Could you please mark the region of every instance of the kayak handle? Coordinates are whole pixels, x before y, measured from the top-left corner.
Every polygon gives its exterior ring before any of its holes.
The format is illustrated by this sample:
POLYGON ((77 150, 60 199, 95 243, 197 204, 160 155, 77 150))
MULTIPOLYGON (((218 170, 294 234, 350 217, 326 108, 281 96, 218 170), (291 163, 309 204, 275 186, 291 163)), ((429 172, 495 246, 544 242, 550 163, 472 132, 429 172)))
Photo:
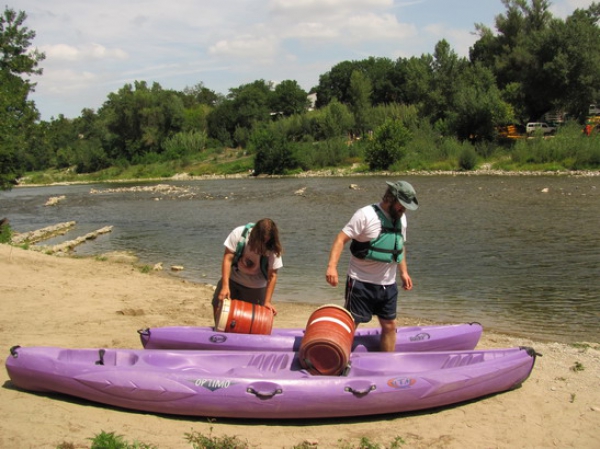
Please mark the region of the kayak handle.
POLYGON ((277 385, 271 385, 267 384, 262 386, 262 388, 249 386, 246 390, 247 392, 256 396, 262 399, 269 399, 273 397, 278 394, 282 394, 283 392, 282 388, 277 385))
POLYGON ((104 357, 106 352, 105 349, 101 349, 98 351, 99 359, 99 360, 95 362, 95 365, 104 365, 104 357))
POLYGON ((349 392, 355 395, 360 396, 364 396, 373 391, 376 389, 376 385, 374 384, 369 383, 365 385, 364 383, 361 385, 357 383, 356 385, 352 385, 344 387, 344 391, 349 392))

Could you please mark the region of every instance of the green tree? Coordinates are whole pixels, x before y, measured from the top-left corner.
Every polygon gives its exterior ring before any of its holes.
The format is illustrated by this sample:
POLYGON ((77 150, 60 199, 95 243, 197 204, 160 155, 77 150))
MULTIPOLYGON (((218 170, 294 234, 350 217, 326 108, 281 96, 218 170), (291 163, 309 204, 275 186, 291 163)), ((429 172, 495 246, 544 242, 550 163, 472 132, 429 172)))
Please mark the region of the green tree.
POLYGON ((250 134, 254 126, 267 122, 271 120, 271 108, 274 94, 269 85, 263 80, 257 80, 252 83, 232 88, 226 98, 213 109, 207 118, 209 136, 220 141, 224 146, 231 146, 238 136, 250 134))
POLYGON ((356 135, 363 136, 370 127, 369 116, 370 118, 372 85, 369 79, 359 71, 354 71, 351 76, 350 87, 350 109, 354 116, 356 135))
POLYGON ((360 66, 363 74, 369 81, 371 86, 370 101, 374 106, 393 103, 394 102, 400 102, 399 97, 401 90, 401 85, 396 85, 393 81, 393 75, 396 65, 390 58, 382 58, 370 57, 360 62, 360 66))
POLYGON ((329 71, 319 77, 319 83, 316 88, 317 98, 316 108, 320 108, 325 106, 335 99, 340 102, 346 104, 350 101, 348 94, 352 72, 358 69, 356 62, 345 61, 336 65, 329 71))
POLYGON ((201 82, 191 87, 187 86, 183 89, 182 94, 184 105, 187 109, 197 104, 212 106, 216 105, 219 99, 219 95, 213 91, 204 86, 205 85, 201 82))
POLYGON ((431 118, 434 123, 440 120, 445 120, 452 109, 457 92, 458 85, 457 81, 460 77, 461 73, 468 68, 469 64, 465 58, 459 58, 457 54, 451 49, 447 41, 443 40, 436 45, 431 67, 431 73, 429 86, 423 100, 423 113, 431 118))
POLYGON ((285 80, 275 86, 271 108, 272 112, 277 113, 281 112, 286 117, 296 114, 300 114, 305 112, 308 106, 308 102, 307 93, 300 87, 296 81, 290 80, 285 80))
POLYGON ((502 0, 507 9, 505 14, 497 16, 495 24, 497 35, 483 25, 476 25, 480 36, 470 52, 470 59, 474 62, 478 61, 491 68, 504 97, 511 103, 516 114, 522 122, 539 119, 545 113, 554 110, 564 110, 573 116, 582 118, 590 101, 594 100, 600 90, 600 30, 598 26, 600 15, 600 4, 594 3, 585 10, 578 9, 564 21, 553 18, 549 10, 550 2, 546 0, 502 0))
POLYGON ((401 58, 396 61, 395 68, 392 74, 392 83, 396 86, 401 86, 396 95, 396 101, 399 103, 421 106, 428 95, 433 78, 433 57, 430 55, 423 55, 420 57, 412 57, 408 59, 401 58))
POLYGON ((393 61, 387 58, 380 58, 370 57, 364 60, 356 61, 345 61, 336 65, 328 72, 320 76, 318 86, 316 87, 318 108, 325 106, 335 99, 345 104, 351 104, 352 100, 351 83, 352 74, 358 70, 371 84, 371 102, 375 105, 384 104, 395 101, 399 101, 399 93, 402 85, 394 83, 394 77, 395 65, 393 61))
POLYGON ((128 83, 116 93, 109 94, 108 99, 99 110, 98 114, 106 129, 103 144, 108 156, 114 160, 122 159, 132 162, 139 162, 150 153, 159 154, 164 151, 166 140, 183 129, 184 121, 184 111, 183 102, 179 94, 170 90, 164 90, 159 84, 154 82, 150 89, 145 81, 136 81, 133 86, 128 83))
MULTIPOLYGON (((45 144, 51 149, 55 156, 53 162, 54 166, 61 168, 66 168, 76 164, 75 149, 76 142, 78 139, 78 134, 73 122, 73 120, 65 118, 63 114, 59 114, 57 118, 54 118, 45 125, 46 131, 46 135, 45 144)), ((48 167, 36 167, 36 169, 43 169, 48 167)))
POLYGON ((24 168, 24 157, 27 153, 28 141, 33 129, 34 123, 39 117, 35 104, 27 98, 34 89, 35 85, 26 76, 42 74, 42 69, 36 67, 45 58, 44 54, 30 48, 36 33, 23 26, 27 17, 24 12, 17 12, 7 7, 0 17, 0 189, 6 189, 16 182, 24 168))
POLYGON ((32 128, 28 138, 27 144, 24 148, 19 159, 22 166, 25 171, 34 171, 43 170, 56 165, 56 153, 48 143, 49 129, 49 124, 46 122, 41 122, 32 128))
MULTIPOLYGON (((537 49, 537 57, 540 61, 540 77, 539 82, 545 82, 546 99, 550 99, 550 108, 563 110, 573 117, 579 118, 582 123, 588 113, 589 104, 599 98, 600 88, 600 29, 597 24, 600 19, 600 4, 596 3, 586 10, 577 10, 569 17, 565 21, 559 20, 552 21, 548 29, 541 33, 540 43, 537 49)), ((539 103, 544 107, 544 98, 539 98, 539 103)))
POLYGON ((483 140, 490 141, 496 137, 496 130, 498 126, 513 122, 512 109, 502 98, 500 90, 496 87, 495 78, 489 69, 478 63, 469 66, 461 72, 455 81, 455 90, 446 118, 448 129, 460 140, 479 141, 483 140))
POLYGON ((203 83, 199 83, 192 87, 185 87, 182 93, 183 104, 185 109, 184 116, 183 131, 195 131, 206 132, 208 127, 207 120, 208 115, 213 108, 217 105, 220 100, 220 96, 213 91, 205 87, 203 83))
POLYGON ((237 88, 231 89, 229 97, 233 100, 233 104, 238 113, 236 125, 252 130, 253 125, 263 122, 269 121, 271 116, 271 108, 273 92, 268 84, 263 80, 257 80, 250 84, 242 85, 237 88))

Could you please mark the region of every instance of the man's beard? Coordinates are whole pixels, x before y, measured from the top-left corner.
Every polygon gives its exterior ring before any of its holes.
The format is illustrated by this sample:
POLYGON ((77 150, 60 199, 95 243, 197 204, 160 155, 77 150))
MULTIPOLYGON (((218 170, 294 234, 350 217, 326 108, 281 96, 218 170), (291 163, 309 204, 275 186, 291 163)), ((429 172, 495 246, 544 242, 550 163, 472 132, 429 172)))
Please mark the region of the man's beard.
POLYGON ((391 218, 393 222, 396 222, 402 215, 402 213, 397 210, 394 203, 393 203, 389 209, 389 213, 391 218))

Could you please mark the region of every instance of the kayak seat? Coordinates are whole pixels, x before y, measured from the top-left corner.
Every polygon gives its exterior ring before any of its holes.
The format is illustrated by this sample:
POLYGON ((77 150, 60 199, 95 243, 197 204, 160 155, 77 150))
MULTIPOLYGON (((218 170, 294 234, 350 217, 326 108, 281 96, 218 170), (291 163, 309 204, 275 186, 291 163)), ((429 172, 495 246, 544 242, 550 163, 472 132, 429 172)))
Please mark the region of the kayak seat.
POLYGON ((457 354, 449 355, 442 365, 441 369, 445 369, 470 365, 477 363, 480 363, 484 361, 484 355, 481 353, 476 353, 472 354, 457 354))
POLYGON ((268 374, 276 373, 280 371, 289 371, 293 357, 286 353, 270 353, 269 354, 252 355, 249 362, 243 366, 236 367, 229 370, 226 374, 241 376, 260 376, 268 374))
POLYGON ((390 375, 390 369, 381 369, 381 370, 356 366, 351 366, 348 372, 348 377, 366 377, 364 376, 370 377, 386 375, 390 375))
POLYGON ((288 353, 272 353, 270 354, 262 354, 253 356, 248 364, 248 366, 264 372, 276 372, 289 369, 292 358, 288 353))

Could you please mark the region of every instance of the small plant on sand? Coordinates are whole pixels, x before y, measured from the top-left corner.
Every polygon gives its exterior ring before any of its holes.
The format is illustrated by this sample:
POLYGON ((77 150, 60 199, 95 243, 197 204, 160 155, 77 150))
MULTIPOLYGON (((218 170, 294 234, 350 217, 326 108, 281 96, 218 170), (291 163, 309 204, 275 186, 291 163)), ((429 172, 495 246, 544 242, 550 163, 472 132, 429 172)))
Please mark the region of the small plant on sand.
POLYGON ((151 272, 152 271, 152 267, 148 265, 143 265, 139 267, 139 271, 142 273, 147 274, 151 272))
POLYGON ((586 343, 573 343, 569 345, 577 349, 582 353, 587 351, 591 346, 590 344, 586 343))
POLYGON ((12 230, 10 226, 7 221, 1 220, 0 221, 0 244, 5 243, 10 243, 12 238, 12 230))
POLYGON ((382 446, 376 443, 372 442, 366 437, 362 437, 359 442, 358 446, 350 443, 343 440, 339 440, 340 446, 338 446, 342 449, 397 449, 401 447, 405 442, 400 436, 396 436, 389 446, 382 446))
POLYGON ((115 434, 114 432, 106 432, 102 431, 93 438, 89 438, 92 442, 91 449, 157 449, 157 447, 149 444, 142 443, 135 441, 132 443, 125 441, 123 437, 115 434))
MULTIPOLYGON (((213 428, 211 426, 208 436, 192 430, 192 433, 185 433, 185 440, 190 443, 193 449, 249 449, 257 445, 252 445, 236 436, 227 436, 217 437, 212 435, 213 428)), ((159 447, 151 444, 135 441, 131 443, 125 440, 123 436, 110 432, 101 431, 92 438, 87 438, 92 441, 90 449, 159 449, 159 447)), ((401 437, 396 436, 388 446, 372 442, 366 437, 362 437, 358 443, 352 442, 342 439, 338 440, 338 449, 399 449, 406 443, 401 437)), ((318 449, 318 442, 305 440, 302 442, 293 446, 293 449, 318 449)), ((56 449, 74 449, 81 446, 65 441, 56 446, 56 449)), ((571 395, 572 403, 575 395, 571 395)))
POLYGON ((574 372, 579 372, 584 370, 585 368, 581 362, 576 361, 572 367, 569 369, 574 372))
POLYGON ((600 345, 593 345, 589 343, 573 343, 569 345, 577 349, 581 352, 585 352, 589 349, 598 350, 600 350, 600 345))
POLYGON ((185 439, 191 444, 193 449, 248 449, 249 447, 248 443, 243 441, 236 436, 226 436, 220 437, 212 436, 212 432, 213 428, 211 426, 209 436, 206 436, 198 432, 193 431, 185 434, 185 439))
POLYGON ((399 448, 406 443, 403 439, 402 437, 396 436, 390 445, 390 449, 397 449, 399 448))
POLYGON ((574 403, 575 401, 576 395, 575 393, 571 393, 570 398, 570 403, 574 403))
POLYGON ((62 442, 55 448, 58 449, 76 449, 74 444, 69 442, 62 442))
POLYGON ((318 443, 314 442, 310 442, 306 440, 298 444, 293 446, 293 449, 317 449, 318 447, 318 443))

